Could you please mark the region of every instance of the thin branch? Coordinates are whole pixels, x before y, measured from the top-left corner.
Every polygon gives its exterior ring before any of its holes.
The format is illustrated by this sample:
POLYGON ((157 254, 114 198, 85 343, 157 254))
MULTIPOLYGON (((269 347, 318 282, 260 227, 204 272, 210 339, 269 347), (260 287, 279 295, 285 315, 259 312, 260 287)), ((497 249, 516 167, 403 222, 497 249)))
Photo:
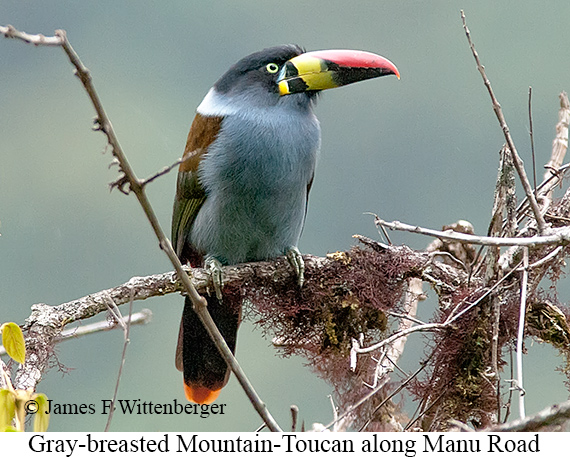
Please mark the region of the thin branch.
POLYGON ((375 224, 384 226, 393 230, 405 231, 450 240, 471 244, 493 246, 524 246, 533 247, 541 245, 547 245, 566 244, 570 243, 570 227, 553 228, 549 230, 549 235, 520 238, 512 238, 492 237, 472 235, 453 231, 440 231, 414 226, 397 221, 388 222, 381 219, 376 219, 375 224))
MULTIPOLYGON (((124 335, 126 338, 127 328, 127 323, 122 316, 120 311, 116 304, 112 300, 110 297, 105 297, 107 302, 108 311, 113 317, 116 322, 120 325, 123 330, 124 335)), ((131 290, 129 302, 132 304, 133 300, 132 296, 133 296, 132 290, 131 290)), ((131 313, 129 315, 129 323, 130 321, 130 317, 131 313)))
MULTIPOLYGON (((515 392, 511 389, 508 389, 508 398, 505 404, 505 417, 502 419, 503 423, 507 421, 510 415, 512 402, 513 392, 515 392)), ((513 349, 512 345, 509 345, 509 357, 510 379, 514 378, 514 366, 513 349)), ((498 421, 501 422, 501 418, 499 414, 498 421)))
POLYGON ((332 395, 328 395, 330 401, 333 414, 333 421, 335 425, 334 426, 332 431, 334 432, 338 432, 339 431, 338 422, 339 424, 338 415, 338 408, 335 406, 334 401, 332 395))
POLYGON ((470 32, 467 26, 464 12, 461 10, 461 16, 466 36, 471 50, 476 62, 477 67, 483 80, 484 84, 488 91, 491 99, 493 108, 513 157, 513 161, 525 193, 528 199, 534 215, 539 233, 542 234, 546 231, 547 226, 525 171, 523 162, 518 154, 500 105, 494 93, 489 80, 485 72, 484 66, 481 63, 477 52, 471 39, 470 32))
POLYGON ((297 405, 291 405, 290 408, 292 425, 291 426, 291 431, 294 432, 296 431, 298 418, 299 413, 299 409, 297 405))
MULTIPOLYGON (((537 187, 539 198, 544 202, 545 207, 548 207, 551 200, 551 195, 554 188, 559 185, 566 176, 566 174, 570 168, 570 164, 568 163, 556 168, 550 168, 549 164, 545 165, 548 171, 546 172, 542 183, 537 187), (544 199, 549 199, 545 203, 544 199)), ((528 201, 525 197, 518 206, 516 210, 517 212, 517 223, 520 223, 525 218, 529 206, 528 201)), ((557 142, 556 138, 553 142, 557 142)))
MULTIPOLYGON (((390 246, 393 245, 388 233, 385 229, 385 228, 381 226, 379 228, 377 225, 377 229, 379 233, 379 234, 383 235, 384 238, 390 246)), ((366 212, 362 214, 369 215, 371 215, 375 217, 376 218, 378 218, 378 215, 374 213, 370 212, 366 212)))
MULTIPOLYGON (((413 322, 418 322, 415 318, 417 312, 418 302, 424 297, 422 280, 418 278, 409 278, 407 289, 404 295, 403 306, 404 314, 400 317, 404 317, 399 321, 397 334, 400 335, 395 341, 399 344, 390 344, 386 350, 378 360, 374 372, 374 377, 371 388, 376 388, 377 384, 385 385, 388 380, 388 376, 395 368, 399 368, 397 362, 404 351, 407 337, 403 332, 411 328, 413 322)), ((352 370, 356 370, 356 363, 361 343, 355 340, 352 344, 353 350, 350 357, 352 370)), ((426 325, 425 323, 419 322, 419 325, 426 325)))
POLYGON ((372 352, 392 343, 393 342, 410 334, 417 332, 439 331, 446 328, 449 324, 447 323, 427 323, 429 324, 417 325, 397 332, 385 339, 371 346, 365 347, 360 347, 360 344, 357 340, 353 339, 353 344, 351 350, 351 354, 354 353, 360 354, 365 353, 372 352))
MULTIPOLYGON (((414 414, 418 414, 416 418, 411 419, 404 428, 404 432, 408 430, 418 421, 440 402, 439 401, 443 398, 445 394, 445 390, 442 390, 432 403, 426 406, 427 402, 429 399, 425 399, 425 403, 418 406, 418 410, 414 414), (419 409, 423 407, 423 409, 418 413, 419 409)), ((426 430, 429 431, 431 430, 426 430)))
POLYGON ((169 166, 164 167, 164 168, 156 173, 145 179, 141 181, 141 185, 144 186, 152 182, 156 179, 166 174, 167 174, 182 163, 189 159, 193 157, 194 156, 189 155, 188 157, 184 158, 180 158, 175 162, 169 166))
POLYGON ((424 322, 414 317, 401 313, 394 312, 390 311, 387 311, 386 314, 395 317, 409 320, 417 324, 422 325, 426 324, 426 322, 424 322))
POLYGON ((126 358, 126 351, 130 341, 130 335, 131 321, 134 301, 132 288, 129 303, 129 313, 125 324, 119 310, 113 302, 115 312, 119 314, 119 318, 118 320, 124 323, 124 341, 120 364, 112 400, 104 431, 108 432, 111 424, 114 412, 121 378, 126 358))
POLYGON ((537 185, 536 162, 535 154, 534 135, 533 127, 532 104, 532 88, 533 87, 529 86, 528 97, 528 106, 529 128, 529 132, 531 151, 532 164, 533 178, 533 186, 535 197, 537 197, 537 185))
POLYGON ((501 284, 515 272, 522 262, 520 262, 516 267, 512 269, 502 277, 496 282, 482 295, 474 302, 458 313, 456 315, 455 312, 465 303, 465 299, 461 301, 450 314, 448 318, 446 319, 445 324, 451 324, 457 320, 476 306, 483 300, 488 296, 495 290, 498 289, 499 285, 501 284))
POLYGON ((525 415, 524 390, 523 385, 523 377, 522 362, 523 354, 524 332, 526 311, 528 279, 528 265, 529 261, 528 256, 528 248, 524 248, 523 253, 523 270, 521 284, 521 294, 520 305, 519 324, 518 329, 516 350, 517 370, 517 389, 519 389, 519 415, 521 419, 524 419, 525 415))
POLYGON ((528 269, 533 269, 543 265, 554 259, 558 254, 562 252, 563 246, 558 246, 551 252, 547 255, 533 263, 528 266, 528 269))
MULTIPOLYGON (((337 417, 323 428, 329 429, 333 426, 339 421, 345 418, 360 407, 363 404, 375 395, 379 393, 385 385, 381 385, 372 390, 353 405, 348 409, 337 417)), ((418 369, 399 385, 397 389, 388 396, 379 406, 382 406, 388 401, 396 395, 410 382, 422 371, 427 367, 427 363, 423 363, 418 369)))
POLYGON ((27 43, 36 45, 37 46, 63 46, 63 40, 60 36, 47 37, 41 34, 37 34, 33 35, 25 32, 19 31, 10 25, 5 26, 0 26, 0 34, 2 34, 7 38, 11 38, 21 40, 27 43))
MULTIPOLYGON (((122 328, 124 323, 126 323, 124 317, 121 322, 106 319, 95 323, 80 325, 80 326, 62 331, 60 337, 55 340, 56 343, 104 331, 114 330, 120 327, 122 328)), ((148 324, 152 318, 152 311, 148 309, 143 309, 139 312, 132 314, 131 319, 131 326, 133 325, 148 324)), ((6 355, 6 351, 4 347, 0 345, 0 356, 6 355)))
MULTIPOLYGON (((400 392, 414 379, 425 369, 427 365, 427 360, 426 362, 421 363, 419 368, 415 372, 410 375, 389 395, 385 398, 382 401, 374 410, 370 415, 372 417, 389 401, 396 395, 400 392)), ((365 397, 359 403, 363 402, 370 398, 377 393, 380 389, 371 392, 365 397)), ((360 433, 365 430, 370 423, 372 419, 368 419, 359 430, 360 433)))

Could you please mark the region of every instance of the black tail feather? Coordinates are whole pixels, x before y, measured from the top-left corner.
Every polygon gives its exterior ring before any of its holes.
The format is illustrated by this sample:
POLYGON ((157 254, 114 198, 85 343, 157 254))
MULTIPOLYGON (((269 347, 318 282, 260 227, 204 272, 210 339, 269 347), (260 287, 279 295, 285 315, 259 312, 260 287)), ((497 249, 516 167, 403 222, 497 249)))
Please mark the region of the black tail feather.
MULTIPOLYGON (((183 371, 185 385, 197 388, 205 388, 212 391, 218 391, 227 384, 230 374, 230 370, 225 361, 212 341, 206 329, 193 309, 190 299, 186 296, 176 357, 177 361, 177 367, 183 371)), ((237 333, 240 321, 240 311, 219 301, 213 294, 206 297, 208 302, 208 310, 233 354, 236 346, 237 333)))

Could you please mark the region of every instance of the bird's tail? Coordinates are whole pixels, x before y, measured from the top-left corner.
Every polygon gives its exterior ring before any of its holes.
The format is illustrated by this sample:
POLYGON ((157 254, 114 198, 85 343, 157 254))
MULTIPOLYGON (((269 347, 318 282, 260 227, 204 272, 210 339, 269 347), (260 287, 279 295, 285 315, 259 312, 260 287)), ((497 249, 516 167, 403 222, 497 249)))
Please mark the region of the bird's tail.
MULTIPOLYGON (((193 309, 190 299, 186 297, 181 323, 176 354, 176 366, 184 375, 184 390, 187 399, 192 402, 202 404, 210 404, 217 398, 221 390, 228 382, 230 370, 211 339, 200 319, 193 309)), ((240 311, 222 303, 214 296, 206 296, 208 303, 208 310, 233 354, 235 350, 238 329, 240 321, 240 311)))

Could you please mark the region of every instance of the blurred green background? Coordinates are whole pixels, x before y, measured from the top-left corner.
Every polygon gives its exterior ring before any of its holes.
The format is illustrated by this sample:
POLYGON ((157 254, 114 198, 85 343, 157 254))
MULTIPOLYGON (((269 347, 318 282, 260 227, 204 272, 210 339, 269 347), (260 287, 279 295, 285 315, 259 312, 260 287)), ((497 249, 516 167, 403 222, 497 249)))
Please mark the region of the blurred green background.
MULTIPOLYGON (((88 68, 136 174, 144 178, 180 157, 195 108, 215 80, 240 57, 268 46, 293 42, 308 49, 349 48, 374 51, 394 61, 403 79, 383 78, 324 93, 317 108, 323 135, 322 151, 300 249, 318 255, 351 247, 353 233, 379 238, 369 212, 435 229, 461 218, 472 222, 478 234, 487 231, 502 135, 468 47, 460 21, 460 8, 465 9, 471 31, 523 159, 530 165, 527 105, 528 86, 533 86, 534 132, 539 167, 548 160, 557 119, 559 91, 570 89, 570 60, 568 56, 570 3, 563 1, 363 1, 171 1, 165 2, 100 0, 96 2, 0 0, 0 22, 28 32, 49 35, 62 27, 88 68)), ((34 303, 59 304, 124 282, 133 277, 171 270, 134 198, 110 191, 107 184, 116 178, 102 134, 90 131, 94 112, 61 49, 40 48, 2 38, 0 47, 0 321, 23 322, 34 303)), ((331 421, 330 386, 316 377, 300 358, 282 359, 253 325, 246 323, 239 332, 238 358, 270 410, 285 428, 289 423, 289 405, 296 404, 305 423, 331 421)), ((178 295, 136 303, 134 308, 150 307, 155 315, 151 324, 133 328, 118 398, 158 402, 183 401, 181 374, 174 368, 174 352, 183 301, 178 295)), ((119 330, 63 343, 56 348, 58 360, 69 372, 49 371, 37 389, 58 403, 96 403, 112 397, 123 344, 119 330)), ((227 403, 226 415, 208 418, 115 414, 112 431, 254 430, 261 422, 233 377, 218 402, 227 403)), ((528 413, 567 398, 555 351, 535 343, 524 360, 528 413)), ((149 194, 164 228, 169 232, 175 172, 150 185, 149 194)), ((107 418, 99 414, 78 416, 51 416, 50 431, 102 430, 107 418)), ((412 371, 423 352, 424 338, 415 334, 409 341, 403 366, 412 371)), ((422 249, 430 239, 394 232, 392 240, 422 249)), ((569 288, 561 281, 560 300, 568 301, 569 288)), ((429 319, 429 299, 419 314, 429 319)))

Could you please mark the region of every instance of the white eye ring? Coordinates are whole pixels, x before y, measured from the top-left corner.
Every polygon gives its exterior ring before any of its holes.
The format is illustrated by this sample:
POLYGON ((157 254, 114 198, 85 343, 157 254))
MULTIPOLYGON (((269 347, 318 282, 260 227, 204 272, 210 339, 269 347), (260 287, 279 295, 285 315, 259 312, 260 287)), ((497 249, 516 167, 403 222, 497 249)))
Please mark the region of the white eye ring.
POLYGON ((273 74, 278 72, 279 71, 279 67, 277 64, 273 63, 269 63, 266 67, 267 72, 273 74))

